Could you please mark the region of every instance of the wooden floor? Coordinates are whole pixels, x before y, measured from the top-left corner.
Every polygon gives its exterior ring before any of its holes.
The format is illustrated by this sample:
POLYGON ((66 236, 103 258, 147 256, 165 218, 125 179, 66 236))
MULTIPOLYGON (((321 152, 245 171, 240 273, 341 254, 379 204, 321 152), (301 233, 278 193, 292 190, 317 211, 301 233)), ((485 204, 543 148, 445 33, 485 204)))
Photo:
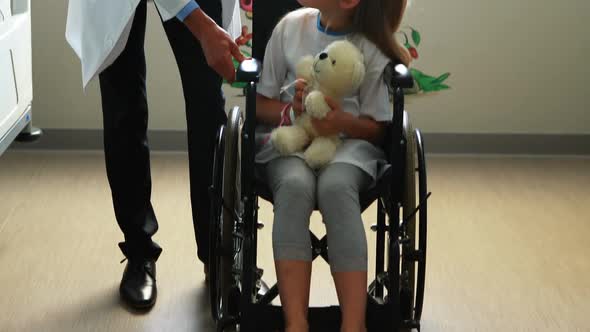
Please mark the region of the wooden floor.
MULTIPOLYGON (((196 258, 188 194, 187 157, 183 154, 156 154, 152 155, 153 203, 161 227, 155 238, 165 249, 158 263, 159 299, 153 310, 147 314, 132 313, 121 306, 117 290, 124 264, 118 264, 123 257, 116 245, 122 236, 115 222, 101 153, 8 151, 0 160, 0 331, 213 331, 203 280, 202 267, 196 258)), ((422 331, 590 331, 590 159, 429 156, 429 182, 433 195, 430 201, 427 284, 422 331)), ((336 299, 326 263, 318 262, 314 267, 312 305, 334 304, 336 299)), ((260 215, 267 224, 260 237, 260 262, 269 281, 274 279, 270 247, 271 207, 264 203, 260 215)), ((372 222, 374 211, 373 207, 365 214, 367 228, 372 222)), ((322 228, 316 214, 313 229, 322 228)), ((375 246, 372 232, 369 236, 370 248, 375 246)))

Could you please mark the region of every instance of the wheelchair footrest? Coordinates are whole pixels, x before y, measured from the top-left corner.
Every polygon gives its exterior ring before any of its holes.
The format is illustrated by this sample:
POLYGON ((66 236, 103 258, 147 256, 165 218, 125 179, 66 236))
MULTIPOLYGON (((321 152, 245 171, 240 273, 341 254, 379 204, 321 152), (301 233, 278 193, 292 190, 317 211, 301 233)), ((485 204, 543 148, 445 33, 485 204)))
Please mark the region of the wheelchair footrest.
MULTIPOLYGON (((242 323, 240 331, 259 332, 267 332, 282 331, 284 328, 284 322, 283 318, 282 307, 269 305, 260 305, 256 304, 251 306, 248 313, 244 312, 242 319, 247 318, 242 323)), ((310 308, 309 314, 310 332, 320 331, 324 332, 339 332, 340 312, 339 307, 310 308)))
MULTIPOLYGON (((283 331, 284 325, 282 307, 278 306, 257 304, 252 304, 242 312, 241 324, 240 331, 253 332, 266 332, 283 331)), ((310 332, 340 332, 341 315, 339 306, 331 306, 329 307, 314 307, 309 309, 309 316, 310 332)), ((387 304, 383 305, 374 304, 369 301, 367 305, 367 327, 369 332, 374 332, 393 331, 394 316, 391 305, 387 304)))

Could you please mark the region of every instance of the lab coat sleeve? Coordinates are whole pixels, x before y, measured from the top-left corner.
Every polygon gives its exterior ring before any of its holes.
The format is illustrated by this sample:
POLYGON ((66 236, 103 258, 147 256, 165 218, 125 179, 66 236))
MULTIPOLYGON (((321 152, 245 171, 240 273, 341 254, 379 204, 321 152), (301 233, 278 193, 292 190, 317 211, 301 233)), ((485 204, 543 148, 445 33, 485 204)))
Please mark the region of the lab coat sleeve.
POLYGON ((176 17, 179 21, 184 22, 187 17, 195 10, 201 7, 195 2, 197 1, 191 0, 176 16, 176 17))
POLYGON ((155 4, 156 4, 161 15, 163 20, 167 21, 175 17, 191 0, 154 0, 155 4))
POLYGON ((83 15, 82 8, 79 2, 73 1, 69 2, 68 10, 66 26, 66 32, 65 36, 67 41, 78 57, 78 58, 82 59, 82 29, 78 28, 83 25, 82 24, 83 15))

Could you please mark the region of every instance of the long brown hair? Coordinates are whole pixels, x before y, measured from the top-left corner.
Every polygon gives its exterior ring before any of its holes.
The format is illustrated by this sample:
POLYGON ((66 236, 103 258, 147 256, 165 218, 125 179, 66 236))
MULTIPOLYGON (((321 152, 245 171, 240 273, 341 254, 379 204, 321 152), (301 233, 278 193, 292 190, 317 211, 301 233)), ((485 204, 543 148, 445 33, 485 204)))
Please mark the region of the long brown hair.
POLYGON ((354 11, 353 22, 356 31, 362 34, 373 43, 387 56, 408 65, 411 60, 410 54, 399 42, 394 36, 394 33, 398 31, 402 20, 406 5, 406 0, 361 0, 354 11))

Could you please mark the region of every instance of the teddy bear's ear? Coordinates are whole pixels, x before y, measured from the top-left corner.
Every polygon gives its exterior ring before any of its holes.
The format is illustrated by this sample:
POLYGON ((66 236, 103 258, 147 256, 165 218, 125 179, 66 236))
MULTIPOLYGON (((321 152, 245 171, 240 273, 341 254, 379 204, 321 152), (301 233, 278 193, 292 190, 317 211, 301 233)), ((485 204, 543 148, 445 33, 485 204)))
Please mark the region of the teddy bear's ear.
POLYGON ((353 67, 352 78, 352 82, 354 86, 356 90, 362 83, 364 79, 365 73, 365 67, 363 61, 355 61, 353 67))

